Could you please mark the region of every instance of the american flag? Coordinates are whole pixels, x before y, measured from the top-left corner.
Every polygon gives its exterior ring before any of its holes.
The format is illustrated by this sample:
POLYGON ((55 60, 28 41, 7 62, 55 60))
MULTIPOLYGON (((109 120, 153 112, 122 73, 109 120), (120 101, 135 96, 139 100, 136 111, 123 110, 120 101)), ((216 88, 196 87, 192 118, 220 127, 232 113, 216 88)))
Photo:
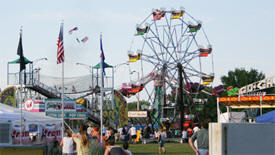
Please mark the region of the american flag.
POLYGON ((88 41, 88 37, 86 35, 81 41, 84 43, 87 41, 88 41))
POLYGON ((76 27, 72 28, 70 31, 69 29, 69 34, 72 34, 72 32, 78 30, 78 27, 76 27))
POLYGON ((61 23, 60 31, 57 44, 58 48, 57 49, 57 64, 65 62, 64 61, 64 53, 63 38, 63 23, 61 23))

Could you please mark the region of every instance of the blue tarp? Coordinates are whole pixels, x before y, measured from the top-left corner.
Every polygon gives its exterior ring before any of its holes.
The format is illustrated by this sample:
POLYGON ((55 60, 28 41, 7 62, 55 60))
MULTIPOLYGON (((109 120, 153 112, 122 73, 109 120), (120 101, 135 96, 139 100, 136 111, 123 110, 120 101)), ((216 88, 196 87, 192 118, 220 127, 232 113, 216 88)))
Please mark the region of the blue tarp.
POLYGON ((267 113, 261 116, 256 117, 256 122, 259 123, 275 123, 275 110, 272 111, 267 113))

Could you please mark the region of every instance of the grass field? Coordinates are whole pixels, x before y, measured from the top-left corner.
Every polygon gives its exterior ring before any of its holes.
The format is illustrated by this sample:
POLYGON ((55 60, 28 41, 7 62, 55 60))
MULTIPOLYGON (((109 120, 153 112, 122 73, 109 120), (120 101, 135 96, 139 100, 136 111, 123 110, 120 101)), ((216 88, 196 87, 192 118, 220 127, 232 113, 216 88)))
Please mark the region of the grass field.
MULTIPOLYGON (((151 143, 149 144, 130 144, 129 150, 134 154, 132 155, 159 155, 158 150, 158 144, 156 143, 151 143)), ((165 143, 166 151, 166 155, 193 155, 195 154, 192 150, 188 143, 182 143, 184 144, 178 143, 165 143)))

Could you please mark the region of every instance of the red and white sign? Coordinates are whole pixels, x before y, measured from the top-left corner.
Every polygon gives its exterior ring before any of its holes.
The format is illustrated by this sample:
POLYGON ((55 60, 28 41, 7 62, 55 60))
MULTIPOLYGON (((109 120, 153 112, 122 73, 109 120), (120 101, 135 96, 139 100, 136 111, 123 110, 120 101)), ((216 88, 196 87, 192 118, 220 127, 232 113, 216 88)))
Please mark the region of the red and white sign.
POLYGON ((32 110, 34 106, 34 103, 32 99, 27 99, 29 100, 25 101, 25 109, 28 111, 32 110))
POLYGON ((128 111, 128 117, 147 117, 147 111, 128 111))
POLYGON ((22 104, 23 110, 31 112, 44 112, 45 110, 45 105, 43 101, 43 100, 28 99, 23 103, 22 104))

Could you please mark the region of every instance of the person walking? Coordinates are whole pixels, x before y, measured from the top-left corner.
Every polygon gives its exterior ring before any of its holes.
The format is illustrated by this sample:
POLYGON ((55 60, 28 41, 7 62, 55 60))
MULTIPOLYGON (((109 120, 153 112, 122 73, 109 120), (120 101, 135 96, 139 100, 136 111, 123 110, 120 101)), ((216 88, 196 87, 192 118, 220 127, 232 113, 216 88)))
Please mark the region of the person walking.
POLYGON ((60 143, 60 145, 62 148, 62 154, 65 155, 73 155, 74 152, 73 147, 74 149, 73 144, 74 142, 72 136, 71 131, 67 130, 66 132, 66 136, 64 137, 63 138, 60 143))
POLYGON ((162 129, 158 132, 157 136, 158 134, 158 140, 159 150, 159 154, 164 153, 166 153, 166 150, 164 145, 165 141, 164 143, 164 138, 166 138, 166 134, 164 129, 162 129))
POLYGON ((137 132, 135 126, 132 124, 131 128, 129 129, 129 133, 131 136, 132 143, 136 143, 137 132))
POLYGON ((208 123, 206 122, 201 125, 201 129, 193 134, 190 140, 189 139, 189 143, 191 147, 194 151, 196 154, 201 155, 208 155, 209 143, 208 138, 209 140, 208 129, 208 123), (197 147, 198 147, 197 149, 194 145, 194 141, 197 140, 197 147))
POLYGON ((87 135, 86 132, 81 132, 80 136, 79 134, 73 134, 72 136, 74 141, 75 141, 77 148, 77 155, 89 155, 90 153, 89 144, 89 140, 87 135))
POLYGON ((187 132, 185 129, 185 127, 182 131, 182 142, 184 143, 188 141, 187 132))
POLYGON ((89 127, 87 129, 87 133, 90 139, 92 136, 93 128, 92 124, 88 124, 89 127))

